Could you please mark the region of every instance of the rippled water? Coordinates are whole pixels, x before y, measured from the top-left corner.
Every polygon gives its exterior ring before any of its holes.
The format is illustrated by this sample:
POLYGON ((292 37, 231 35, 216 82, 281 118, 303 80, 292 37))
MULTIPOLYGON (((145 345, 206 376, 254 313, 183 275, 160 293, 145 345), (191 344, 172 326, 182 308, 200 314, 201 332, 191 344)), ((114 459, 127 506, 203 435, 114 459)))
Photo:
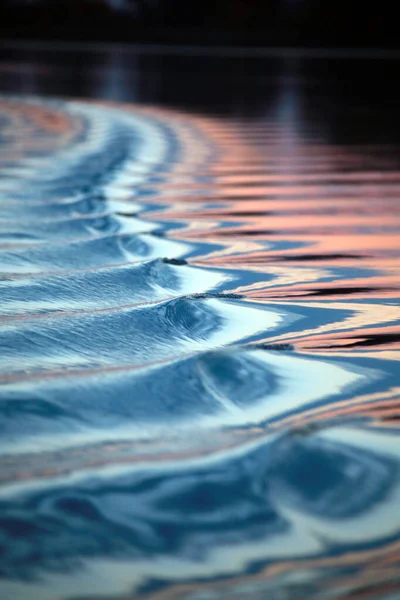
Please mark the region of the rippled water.
POLYGON ((212 599, 399 598, 400 501, 399 386, 399 207, 400 173, 395 162, 400 147, 387 143, 364 145, 329 145, 317 132, 284 127, 284 121, 207 117, 182 111, 105 103, 4 97, 0 103, 0 268, 1 278, 0 429, 0 591, 3 599, 212 599))

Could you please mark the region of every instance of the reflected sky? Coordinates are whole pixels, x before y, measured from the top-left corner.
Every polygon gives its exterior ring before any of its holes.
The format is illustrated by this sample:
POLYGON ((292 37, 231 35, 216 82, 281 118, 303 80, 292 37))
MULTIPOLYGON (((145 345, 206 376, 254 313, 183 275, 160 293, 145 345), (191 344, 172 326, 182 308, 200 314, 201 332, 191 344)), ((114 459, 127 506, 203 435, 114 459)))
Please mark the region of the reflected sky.
POLYGON ((5 599, 145 599, 263 598, 394 599, 399 595, 399 330, 399 133, 394 61, 285 56, 212 56, 113 49, 51 51, 10 45, 0 51, 1 98, 0 103, 0 416, 0 592, 5 599), (385 82, 387 94, 378 93, 379 82, 385 82))

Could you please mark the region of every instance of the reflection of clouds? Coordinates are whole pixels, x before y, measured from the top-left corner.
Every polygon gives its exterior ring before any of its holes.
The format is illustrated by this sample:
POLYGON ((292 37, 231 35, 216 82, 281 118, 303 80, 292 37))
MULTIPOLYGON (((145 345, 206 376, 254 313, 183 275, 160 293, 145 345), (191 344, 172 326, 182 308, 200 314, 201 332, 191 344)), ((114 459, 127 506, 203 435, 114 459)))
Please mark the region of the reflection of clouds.
MULTIPOLYGON (((384 158, 389 148, 332 146, 301 127, 301 90, 283 81, 282 96, 263 123, 229 122, 149 108, 54 102, 47 109, 33 99, 27 108, 2 102, 0 109, 9 119, 7 148, 0 149, 0 161, 8 166, 1 184, 0 232, 13 238, 13 247, 0 248, 5 296, 3 383, 1 400, 3 443, 1 503, 2 588, 8 597, 51 599, 63 596, 133 594, 156 579, 165 581, 154 594, 174 594, 180 583, 209 591, 223 586, 254 584, 272 590, 274 577, 303 577, 314 590, 326 569, 353 569, 360 581, 375 555, 395 560, 399 529, 399 459, 395 420, 398 410, 396 338, 399 310, 393 303, 398 291, 398 239, 389 231, 397 225, 398 172, 378 170, 375 158, 384 158), (27 205, 28 224, 20 220, 21 207, 27 205), (248 298, 228 297, 226 292, 240 292, 248 298), (364 422, 374 418, 379 430, 364 422), (364 338, 374 346, 359 346, 364 338), (30 233, 36 241, 21 240, 30 233)), ((124 57, 119 55, 105 79, 101 70, 94 74, 102 97, 115 97, 121 91, 124 57)))
MULTIPOLYGON (((207 431, 213 431, 206 452, 216 452, 217 448, 240 446, 248 442, 257 443, 269 430, 280 431, 286 428, 300 429, 319 422, 324 423, 346 414, 346 403, 343 398, 351 397, 357 389, 361 393, 382 377, 381 373, 329 361, 312 360, 281 351, 249 350, 217 350, 188 358, 181 356, 179 361, 160 361, 146 370, 131 367, 109 372, 104 368, 99 372, 70 372, 67 381, 62 373, 28 381, 3 384, 2 402, 4 451, 23 452, 52 450, 46 468, 50 483, 62 464, 61 472, 85 469, 96 463, 106 473, 113 463, 113 455, 107 453, 107 441, 116 438, 127 447, 120 449, 131 460, 143 460, 138 444, 130 445, 134 441, 147 444, 152 453, 159 453, 159 439, 163 440, 165 459, 174 447, 175 452, 195 454, 206 450, 203 437, 207 431), (61 452, 63 448, 75 448, 79 456, 83 443, 89 456, 84 463, 76 463, 76 456, 61 452), (20 419, 29 406, 30 410, 21 436, 20 419), (89 447, 101 441, 106 445, 97 449, 89 447), (175 446, 174 434, 183 437, 175 446), (54 439, 55 427, 58 433, 54 439)), ((32 483, 21 484, 35 487, 35 473, 41 474, 40 464, 25 455, 24 463, 32 474, 32 483)), ((3 481, 20 480, 18 459, 3 481)), ((378 401, 376 397, 366 398, 371 411, 378 401)), ((114 459, 117 465, 121 459, 120 450, 115 446, 114 459)))
MULTIPOLYGON (((24 548, 19 544, 19 551, 30 553, 33 547, 40 557, 39 562, 44 568, 51 560, 56 571, 73 568, 78 578, 97 571, 101 564, 108 574, 110 592, 122 592, 125 585, 135 586, 146 577, 151 562, 153 575, 175 581, 196 578, 203 579, 240 572, 245 573, 254 561, 278 563, 291 560, 291 569, 296 568, 296 561, 306 560, 312 565, 312 557, 329 557, 333 551, 340 556, 349 550, 360 552, 358 560, 362 563, 362 551, 356 547, 364 541, 383 543, 398 535, 400 526, 397 508, 400 498, 398 437, 367 430, 341 428, 308 436, 284 435, 235 457, 228 457, 215 463, 185 462, 161 469, 155 466, 149 471, 126 469, 125 474, 83 479, 71 486, 67 480, 53 488, 50 480, 40 493, 32 491, 18 497, 18 520, 26 529, 24 548), (56 536, 43 533, 49 517, 56 536), (128 569, 128 558, 135 559, 138 575, 128 569), (34 510, 34 526, 29 516, 34 510), (118 565, 112 559, 119 556, 118 565)), ((66 581, 64 576, 55 574, 44 580, 57 598, 67 589, 71 594, 77 577, 66 581)), ((2 498, 3 513, 11 519, 15 509, 15 500, 2 498)), ((3 560, 3 569, 17 568, 11 545, 3 560)), ((25 566, 25 572, 29 572, 29 561, 25 566)))

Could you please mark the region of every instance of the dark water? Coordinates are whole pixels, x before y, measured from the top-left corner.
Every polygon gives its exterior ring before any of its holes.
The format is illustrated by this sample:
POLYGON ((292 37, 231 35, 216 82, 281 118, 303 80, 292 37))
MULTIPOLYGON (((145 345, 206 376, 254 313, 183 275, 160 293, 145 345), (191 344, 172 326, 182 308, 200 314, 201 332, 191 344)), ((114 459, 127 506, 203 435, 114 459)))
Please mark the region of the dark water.
POLYGON ((0 67, 4 96, 0 102, 0 382, 0 591, 3 599, 133 599, 400 599, 399 285, 400 147, 398 104, 392 83, 397 61, 317 61, 199 58, 116 55, 28 54, 3 51, 0 67), (40 98, 36 95, 94 96, 95 101, 40 98), (137 104, 117 104, 107 100, 138 100, 137 104))

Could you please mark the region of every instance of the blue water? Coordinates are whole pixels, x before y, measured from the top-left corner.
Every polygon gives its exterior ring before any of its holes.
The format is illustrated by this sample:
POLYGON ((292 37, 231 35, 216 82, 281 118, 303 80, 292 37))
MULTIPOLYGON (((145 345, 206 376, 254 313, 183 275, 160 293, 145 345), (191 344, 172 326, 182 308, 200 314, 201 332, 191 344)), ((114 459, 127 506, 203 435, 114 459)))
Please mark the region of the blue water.
POLYGON ((352 145, 329 144, 313 130, 298 131, 288 123, 199 116, 189 112, 125 105, 10 97, 0 100, 0 593, 3 600, 158 599, 400 599, 399 276, 400 172, 393 166, 396 144, 352 145))

